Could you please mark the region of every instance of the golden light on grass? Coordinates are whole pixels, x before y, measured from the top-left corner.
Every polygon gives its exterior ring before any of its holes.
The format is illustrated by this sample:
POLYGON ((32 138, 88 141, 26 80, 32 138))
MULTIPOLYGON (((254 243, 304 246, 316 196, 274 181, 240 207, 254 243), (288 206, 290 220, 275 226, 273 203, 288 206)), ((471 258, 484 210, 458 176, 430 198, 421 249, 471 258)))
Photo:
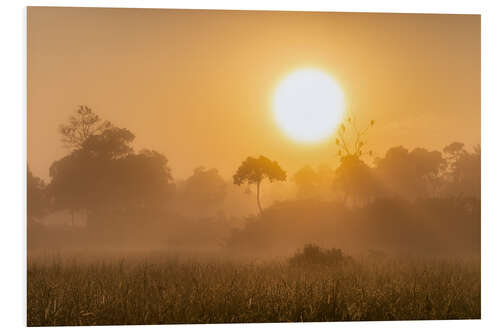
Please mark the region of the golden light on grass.
POLYGON ((275 93, 273 103, 273 110, 275 119, 279 126, 288 136, 297 141, 308 143, 312 143, 321 141, 331 136, 341 121, 344 111, 344 97, 343 92, 339 84, 330 76, 322 71, 310 68, 295 70, 281 81, 275 93))

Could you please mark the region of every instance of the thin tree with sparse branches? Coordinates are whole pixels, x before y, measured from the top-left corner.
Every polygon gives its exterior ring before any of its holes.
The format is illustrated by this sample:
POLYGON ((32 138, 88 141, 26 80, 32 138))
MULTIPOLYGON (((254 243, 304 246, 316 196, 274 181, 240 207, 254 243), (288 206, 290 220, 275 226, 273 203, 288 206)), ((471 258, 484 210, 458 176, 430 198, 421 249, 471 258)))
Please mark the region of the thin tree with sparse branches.
POLYGON ((73 150, 82 148, 83 144, 90 136, 102 133, 103 131, 112 127, 111 123, 108 121, 104 121, 95 113, 94 113, 90 107, 80 104, 74 114, 70 116, 68 123, 60 126, 59 131, 62 137, 61 140, 64 147, 73 150))
MULTIPOLYGON (((366 143, 365 137, 369 129, 373 127, 375 122, 372 119, 369 123, 365 128, 360 130, 357 126, 354 118, 350 116, 347 119, 347 124, 351 126, 348 129, 345 124, 341 123, 336 140, 336 144, 339 148, 338 153, 339 156, 355 156, 360 157, 363 153, 363 147, 365 147, 366 143)), ((368 151, 368 155, 372 156, 372 150, 368 151)))

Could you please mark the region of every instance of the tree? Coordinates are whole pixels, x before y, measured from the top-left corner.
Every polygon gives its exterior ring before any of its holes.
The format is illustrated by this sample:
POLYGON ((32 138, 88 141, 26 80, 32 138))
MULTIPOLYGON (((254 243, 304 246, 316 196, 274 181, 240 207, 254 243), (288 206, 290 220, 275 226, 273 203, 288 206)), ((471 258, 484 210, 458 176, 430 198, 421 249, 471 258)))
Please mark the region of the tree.
POLYGON ((192 174, 181 186, 179 190, 182 204, 188 205, 190 210, 198 211, 202 213, 212 212, 221 206, 226 196, 227 190, 227 185, 223 178, 220 175, 217 169, 207 169, 201 166, 195 169, 192 174))
MULTIPOLYGON (((335 172, 334 187, 344 192, 344 202, 351 198, 353 202, 361 202, 374 196, 378 190, 371 169, 361 158, 365 151, 366 141, 365 137, 369 129, 374 126, 374 120, 371 120, 367 126, 360 131, 353 117, 347 117, 347 124, 341 123, 336 140, 336 144, 338 147, 338 155, 340 158, 340 165, 335 172)), ((370 150, 367 155, 372 156, 372 151, 370 150)))
POLYGON ((447 181, 445 192, 449 194, 471 196, 479 198, 481 197, 481 149, 479 145, 474 147, 473 152, 468 152, 464 147, 463 143, 454 142, 443 149, 448 165, 447 171, 445 177, 447 181))
POLYGON ((137 153, 132 152, 122 157, 111 160, 108 188, 109 205, 116 207, 117 211, 124 213, 132 211, 136 213, 141 211, 146 212, 155 212, 164 207, 168 196, 170 195, 172 188, 171 182, 173 178, 169 167, 167 158, 163 155, 153 150, 148 150, 144 149, 137 153))
MULTIPOLYGON (((359 157, 363 155, 363 147, 365 147, 366 143, 365 137, 369 129, 374 126, 374 120, 371 120, 367 126, 363 130, 359 130, 353 117, 347 117, 347 126, 343 123, 340 124, 340 129, 338 132, 338 136, 336 139, 336 145, 339 147, 338 152, 338 156, 357 156, 359 157)), ((371 157, 372 153, 371 150, 367 152, 371 157)))
POLYGON ((376 165, 375 172, 377 176, 385 186, 386 190, 403 197, 407 199, 414 199, 418 197, 425 197, 437 194, 437 191, 441 185, 441 173, 446 164, 444 159, 439 151, 431 151, 421 148, 416 148, 410 152, 405 148, 400 146, 390 148, 384 157, 376 160, 376 165))
POLYGON ((46 186, 44 181, 38 177, 34 176, 28 165, 27 170, 27 218, 28 224, 43 216, 47 212, 48 208, 48 202, 46 194, 46 186))
POLYGON ((115 127, 111 127, 104 130, 99 134, 91 134, 81 145, 81 149, 91 155, 91 157, 97 157, 107 159, 116 159, 130 154, 133 150, 131 146, 130 146, 135 137, 128 129, 115 127))
POLYGON ((59 131, 62 137, 61 140, 63 144, 66 148, 73 149, 81 148, 83 144, 90 136, 99 134, 105 130, 112 127, 111 123, 108 121, 102 121, 99 116, 92 111, 88 106, 80 105, 74 115, 70 116, 68 123, 60 126, 59 131))
POLYGON ((298 196, 301 198, 306 198, 314 196, 318 193, 318 187, 320 180, 320 176, 310 165, 306 165, 294 174, 293 178, 293 182, 294 181, 298 188, 298 196))
POLYGON ((257 188, 257 204, 260 212, 262 215, 262 207, 260 201, 260 193, 262 181, 267 178, 271 183, 275 181, 285 181, 287 176, 285 171, 280 167, 277 161, 272 161, 266 157, 261 156, 258 158, 248 157, 239 167, 233 177, 234 184, 239 185, 246 183, 251 184, 256 184, 257 188))
MULTIPOLYGON (((49 192, 52 198, 56 209, 66 209, 70 211, 73 217, 75 211, 84 210, 87 214, 89 223, 94 224, 98 221, 110 223, 115 219, 130 220, 138 214, 151 214, 164 207, 165 200, 172 188, 170 181, 172 180, 171 172, 167 165, 167 159, 161 154, 155 151, 145 150, 135 154, 131 145, 135 137, 129 130, 108 125, 103 127, 92 127, 93 130, 85 130, 85 141, 81 142, 68 155, 53 163, 50 169, 51 182, 49 186, 49 192)), ((94 125, 98 116, 94 114, 84 113, 92 120, 85 123, 94 125)))
POLYGON ((361 204, 374 197, 378 192, 378 184, 373 174, 372 168, 371 168, 356 155, 347 155, 341 157, 341 161, 339 166, 335 171, 335 177, 333 183, 334 188, 343 192, 344 194, 344 202, 346 202, 350 199, 353 204, 361 204))
POLYGON ((444 147, 443 152, 450 165, 452 165, 463 155, 467 153, 464 147, 464 143, 458 142, 454 142, 444 147))
POLYGON ((103 181, 106 177, 105 167, 94 158, 85 150, 80 149, 74 151, 51 164, 49 171, 51 179, 47 189, 52 201, 55 210, 68 210, 71 215, 71 225, 74 225, 74 214, 79 211, 83 210, 88 212, 94 208, 101 200, 102 188, 98 188, 98 185, 102 185, 103 181))
POLYGON ((71 214, 71 222, 73 226, 75 212, 82 210, 89 212, 103 205, 110 187, 118 189, 117 185, 109 186, 113 181, 120 174, 116 163, 112 163, 112 160, 124 156, 128 153, 132 152, 131 143, 134 137, 132 133, 126 129, 111 127, 98 134, 92 134, 76 149, 66 156, 52 164, 49 171, 52 180, 49 186, 49 191, 54 200, 54 208, 59 209, 68 209, 71 214))

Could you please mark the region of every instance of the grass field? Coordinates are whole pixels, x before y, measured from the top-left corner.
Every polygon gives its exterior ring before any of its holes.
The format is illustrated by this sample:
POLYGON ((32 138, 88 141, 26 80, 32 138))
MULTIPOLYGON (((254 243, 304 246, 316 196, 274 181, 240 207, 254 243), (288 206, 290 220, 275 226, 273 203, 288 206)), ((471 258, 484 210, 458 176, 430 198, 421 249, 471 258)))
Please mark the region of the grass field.
POLYGON ((29 260, 27 276, 27 326, 79 325, 169 324, 178 323, 235 323, 258 322, 391 320, 439 319, 480 319, 480 260, 457 261, 453 260, 426 260, 408 259, 356 260, 352 263, 334 266, 320 265, 291 265, 284 261, 256 263, 215 260, 145 259, 104 259, 84 261, 52 258, 47 260, 29 260))

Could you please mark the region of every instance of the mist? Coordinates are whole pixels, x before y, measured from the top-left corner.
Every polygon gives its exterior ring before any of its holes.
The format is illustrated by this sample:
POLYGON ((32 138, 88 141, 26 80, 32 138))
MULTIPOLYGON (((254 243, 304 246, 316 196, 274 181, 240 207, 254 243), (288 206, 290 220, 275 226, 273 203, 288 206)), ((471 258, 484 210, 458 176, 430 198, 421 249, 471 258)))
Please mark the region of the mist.
MULTIPOLYGON (((63 143, 68 147, 68 155, 53 162, 50 169, 51 181, 46 183, 28 170, 28 246, 30 254, 39 251, 72 252, 124 251, 163 251, 204 255, 259 256, 288 256, 305 244, 312 243, 327 247, 334 247, 357 253, 383 252, 396 254, 457 255, 461 254, 480 255, 480 147, 468 152, 462 142, 452 142, 440 151, 431 151, 424 148, 409 150, 401 146, 391 148, 379 157, 340 156, 337 167, 324 164, 314 167, 307 165, 293 172, 282 170, 278 162, 274 161, 283 178, 271 178, 273 168, 258 181, 236 182, 237 169, 233 180, 222 177, 216 168, 199 166, 186 179, 175 179, 173 166, 165 155, 152 150, 134 151, 132 145, 136 135, 125 128, 116 127, 103 120, 88 107, 81 107, 74 118, 60 128, 63 143), (87 121, 92 134, 82 137, 77 134, 81 121, 87 121)), ((260 160, 248 158, 262 168, 262 155, 260 160)), ((252 168, 256 166, 242 163, 242 167, 252 168)))

